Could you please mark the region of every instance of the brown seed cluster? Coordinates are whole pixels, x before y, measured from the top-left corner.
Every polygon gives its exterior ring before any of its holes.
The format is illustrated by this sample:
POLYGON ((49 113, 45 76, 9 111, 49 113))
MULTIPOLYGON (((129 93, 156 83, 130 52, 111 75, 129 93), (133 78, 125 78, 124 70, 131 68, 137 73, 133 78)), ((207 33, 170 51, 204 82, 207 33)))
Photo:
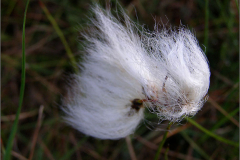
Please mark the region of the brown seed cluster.
POLYGON ((137 111, 139 111, 139 110, 143 105, 143 101, 139 99, 134 99, 132 102, 132 103, 131 107, 137 111))

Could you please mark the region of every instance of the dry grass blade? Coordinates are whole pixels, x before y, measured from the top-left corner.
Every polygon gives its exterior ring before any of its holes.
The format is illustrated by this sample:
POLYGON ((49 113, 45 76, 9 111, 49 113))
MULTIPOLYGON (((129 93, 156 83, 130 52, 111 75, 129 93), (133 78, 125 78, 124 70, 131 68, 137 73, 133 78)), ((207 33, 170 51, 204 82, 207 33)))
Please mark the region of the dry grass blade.
POLYGON ((47 42, 49 38, 49 34, 48 34, 35 44, 29 47, 26 51, 27 54, 30 55, 28 54, 33 53, 43 47, 47 42))
POLYGON ((110 156, 109 158, 108 156, 108 160, 113 160, 117 159, 118 155, 121 153, 121 149, 123 145, 123 143, 118 143, 117 147, 118 146, 119 147, 114 148, 113 152, 112 153, 110 156))
POLYGON ((38 135, 42 122, 42 118, 44 106, 40 106, 39 110, 39 114, 36 128, 34 132, 32 141, 30 154, 29 156, 29 160, 32 160, 34 154, 35 146, 37 141, 38 135))
POLYGON ((219 79, 226 83, 227 84, 231 86, 234 86, 234 84, 231 80, 224 76, 219 72, 213 69, 211 69, 211 73, 219 79))
POLYGON ((239 89, 239 83, 238 82, 234 84, 230 90, 226 92, 223 96, 224 99, 228 97, 226 96, 230 96, 228 95, 234 91, 234 90, 239 89))
POLYGON ((98 153, 90 149, 85 147, 81 147, 81 150, 86 153, 93 157, 94 158, 98 160, 106 160, 106 158, 101 157, 98 153))
MULTIPOLYGON (((69 136, 71 142, 73 143, 75 147, 79 147, 78 146, 77 140, 72 132, 71 132, 69 136)), ((76 150, 76 152, 77 160, 82 160, 81 155, 79 150, 76 150)))
POLYGON ((50 160, 55 160, 52 154, 48 148, 40 138, 38 141, 42 148, 43 148, 44 152, 48 158, 50 160))
MULTIPOLYGON (((158 146, 155 144, 139 136, 137 136, 136 139, 140 142, 146 146, 151 149, 156 150, 158 149, 158 146)), ((180 153, 169 150, 168 151, 168 155, 175 158, 186 160, 186 158, 189 156, 180 153)), ((164 148, 162 148, 161 153, 165 153, 166 151, 166 149, 164 148)), ((192 160, 200 160, 200 159, 192 157, 192 160)))
MULTIPOLYGON (((167 136, 167 138, 168 138, 186 129, 190 127, 191 126, 193 125, 189 123, 187 124, 186 124, 180 127, 175 128, 177 129, 170 130, 167 136)), ((156 144, 159 143, 162 141, 163 137, 163 135, 159 137, 152 141, 156 144)), ((200 123, 204 120, 202 118, 200 121, 197 122, 200 123)))
POLYGON ((34 78, 35 79, 40 82, 45 86, 52 92, 56 94, 59 94, 60 92, 60 91, 56 86, 49 82, 44 78, 37 73, 37 72, 29 70, 29 72, 28 73, 32 75, 34 78))
POLYGON ((124 139, 126 139, 127 146, 131 157, 131 160, 137 160, 136 155, 134 151, 134 149, 132 145, 131 140, 129 136, 128 136, 124 139))
MULTIPOLYGON (((187 124, 185 125, 184 125, 175 129, 171 131, 169 131, 169 135, 168 133, 167 137, 168 138, 186 129, 190 127, 191 125, 192 124, 187 124)), ((153 142, 156 144, 161 142, 163 138, 163 135, 159 137, 154 140, 153 142)))
MULTIPOLYGON (((21 120, 31 117, 35 116, 38 112, 36 111, 32 111, 28 112, 24 112, 20 113, 19 118, 19 120, 21 120)), ((1 120, 2 122, 13 121, 15 120, 16 116, 14 113, 13 115, 1 116, 1 120)))
POLYGON ((201 146, 200 148, 196 142, 195 144, 195 141, 188 136, 185 132, 181 132, 181 134, 186 141, 190 144, 190 147, 191 145, 194 149, 196 151, 204 158, 210 160, 212 160, 205 151, 201 149, 201 146))
POLYGON ((27 158, 18 153, 14 151, 11 151, 11 153, 12 155, 20 160, 29 160, 27 158))
POLYGON ((229 120, 237 126, 239 127, 239 122, 227 113, 218 103, 211 98, 209 96, 208 102, 218 110, 224 115, 228 118, 229 118, 229 120))

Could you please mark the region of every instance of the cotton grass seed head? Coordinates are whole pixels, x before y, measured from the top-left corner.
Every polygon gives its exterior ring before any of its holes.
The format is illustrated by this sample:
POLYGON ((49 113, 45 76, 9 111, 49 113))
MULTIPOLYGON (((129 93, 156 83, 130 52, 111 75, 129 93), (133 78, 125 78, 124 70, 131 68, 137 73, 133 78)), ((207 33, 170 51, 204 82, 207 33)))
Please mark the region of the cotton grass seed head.
POLYGON ((66 114, 65 119, 67 123, 85 134, 102 139, 119 139, 133 133, 141 121, 144 117, 144 109, 148 108, 153 114, 157 114, 160 120, 169 120, 174 122, 179 121, 182 117, 193 115, 200 110, 204 102, 209 86, 209 81, 210 73, 208 63, 204 53, 200 48, 194 35, 187 29, 183 27, 172 29, 166 29, 156 30, 152 32, 144 30, 140 32, 134 23, 130 21, 128 16, 123 13, 125 20, 123 25, 108 12, 95 5, 93 8, 96 18, 90 20, 95 28, 89 33, 84 35, 87 41, 85 49, 86 56, 84 61, 81 65, 81 73, 74 75, 71 89, 69 91, 69 98, 65 102, 65 106, 64 110, 66 114))

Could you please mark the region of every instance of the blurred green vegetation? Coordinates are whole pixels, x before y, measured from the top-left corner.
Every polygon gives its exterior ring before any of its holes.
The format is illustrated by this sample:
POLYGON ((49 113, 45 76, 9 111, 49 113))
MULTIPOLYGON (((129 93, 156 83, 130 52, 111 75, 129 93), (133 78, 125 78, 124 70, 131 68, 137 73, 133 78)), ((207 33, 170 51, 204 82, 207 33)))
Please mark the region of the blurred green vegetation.
MULTIPOLYGON (((115 0, 110 1, 58 0, 48 0, 42 1, 58 26, 62 35, 54 27, 38 1, 31 0, 29 6, 26 24, 26 80, 25 93, 16 136, 14 140, 12 152, 12 159, 28 159, 33 152, 33 160, 49 159, 53 160, 84 159, 131 159, 125 139, 115 141, 103 140, 88 137, 68 126, 61 120, 61 100, 66 94, 69 76, 75 72, 62 38, 64 38, 76 60, 80 62, 83 53, 81 42, 82 38, 80 33, 88 30, 91 4, 98 3, 105 8, 110 6, 114 10, 121 5, 133 20, 151 31, 154 27, 155 23, 175 26, 184 25, 190 28, 196 35, 200 45, 206 52, 211 70, 211 83, 209 93, 209 100, 198 114, 191 118, 196 122, 211 132, 231 141, 239 142, 239 37, 239 12, 237 0, 219 0, 206 2, 201 0, 120 0, 117 4, 115 0), (42 119, 38 120, 40 106, 44 106, 42 119), (37 142, 33 148, 33 141, 37 142), (41 126, 36 125, 41 121, 41 126)), ((3 0, 1 11, 2 20, 1 27, 1 83, 2 87, 1 98, 1 155, 5 154, 5 149, 19 102, 19 94, 21 79, 21 57, 22 25, 26 1, 14 0, 3 0)), ((218 159, 235 160, 239 159, 239 148, 221 142, 211 137, 200 130, 187 121, 183 121, 179 124, 174 124, 163 147, 160 159, 164 159, 164 154, 169 160, 182 159, 218 159)), ((162 138, 168 122, 163 122, 158 125, 152 123, 157 122, 157 118, 148 114, 146 119, 131 138, 137 159, 154 159, 158 146, 162 138), (148 128, 159 130, 154 131, 148 128)))

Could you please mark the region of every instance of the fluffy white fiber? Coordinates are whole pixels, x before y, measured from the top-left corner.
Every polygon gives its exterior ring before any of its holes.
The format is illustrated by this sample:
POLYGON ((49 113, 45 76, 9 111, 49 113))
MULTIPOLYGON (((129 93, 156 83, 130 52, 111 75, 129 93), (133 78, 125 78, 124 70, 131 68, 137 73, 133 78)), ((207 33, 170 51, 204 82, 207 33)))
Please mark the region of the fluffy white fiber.
POLYGON ((117 19, 113 17, 109 11, 104 11, 96 5, 93 10, 97 18, 91 19, 92 23, 96 28, 89 33, 84 35, 87 41, 87 45, 85 50, 86 54, 85 60, 82 64, 82 72, 74 76, 73 86, 69 92, 69 98, 65 103, 66 107, 64 110, 66 114, 65 120, 72 126, 85 134, 102 139, 117 139, 122 138, 134 132, 136 128, 144 117, 144 110, 147 106, 152 113, 156 113, 161 120, 177 121, 186 116, 193 115, 200 110, 202 106, 209 87, 209 81, 210 73, 207 60, 195 37, 190 31, 185 28, 156 30, 152 32, 146 31, 139 31, 124 13, 125 23, 121 24, 117 19))

